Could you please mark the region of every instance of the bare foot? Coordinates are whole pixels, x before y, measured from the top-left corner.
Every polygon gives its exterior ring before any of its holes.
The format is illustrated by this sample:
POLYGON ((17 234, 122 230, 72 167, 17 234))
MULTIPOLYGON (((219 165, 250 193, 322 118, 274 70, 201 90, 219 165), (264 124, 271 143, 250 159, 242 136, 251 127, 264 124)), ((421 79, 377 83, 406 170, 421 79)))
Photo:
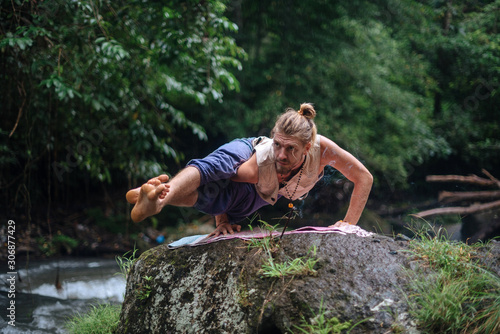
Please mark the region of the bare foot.
POLYGON ((147 183, 142 185, 140 189, 138 198, 136 203, 131 213, 131 217, 134 222, 139 222, 145 219, 150 216, 154 215, 160 212, 162 208, 161 203, 160 196, 165 189, 166 185, 162 183, 156 186, 152 184, 147 183))
MULTIPOLYGON (((137 187, 139 188, 132 189, 127 192, 126 197, 127 201, 131 204, 135 204, 138 200, 141 187, 137 187)), ((155 178, 150 179, 147 183, 156 186, 162 183, 167 183, 169 179, 169 175, 163 174, 155 178)), ((161 199, 165 198, 168 192, 168 190, 169 186, 167 186, 164 192, 161 193, 159 198, 161 199)))

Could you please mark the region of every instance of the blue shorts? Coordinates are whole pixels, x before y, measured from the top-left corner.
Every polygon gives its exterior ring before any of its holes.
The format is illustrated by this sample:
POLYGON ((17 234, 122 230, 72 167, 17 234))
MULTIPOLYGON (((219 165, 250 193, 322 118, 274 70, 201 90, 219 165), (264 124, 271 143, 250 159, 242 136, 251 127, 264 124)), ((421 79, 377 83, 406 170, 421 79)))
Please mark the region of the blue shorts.
POLYGON ((201 177, 200 187, 198 189, 198 199, 194 206, 198 210, 207 214, 216 215, 226 213, 231 224, 236 223, 243 220, 259 209, 259 208, 268 204, 257 193, 253 184, 231 181, 230 178, 236 174, 239 166, 250 158, 253 153, 252 138, 247 138, 243 139, 237 139, 220 147, 203 159, 194 159, 188 162, 187 166, 191 166, 195 167, 199 170, 201 177))

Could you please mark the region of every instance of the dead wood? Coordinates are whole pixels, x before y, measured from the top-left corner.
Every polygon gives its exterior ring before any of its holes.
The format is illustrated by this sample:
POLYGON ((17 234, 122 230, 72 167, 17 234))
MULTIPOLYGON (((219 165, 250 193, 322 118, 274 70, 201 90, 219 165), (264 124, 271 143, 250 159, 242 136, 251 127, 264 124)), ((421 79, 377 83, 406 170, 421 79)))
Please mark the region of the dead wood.
POLYGON ((463 176, 459 175, 429 175, 425 178, 427 182, 454 182, 467 183, 474 184, 482 186, 498 186, 497 182, 490 179, 482 178, 476 175, 463 176))
MULTIPOLYGON (((500 200, 486 203, 478 203, 478 201, 494 199, 500 197, 500 191, 489 191, 457 192, 441 191, 438 198, 440 202, 450 203, 452 202, 463 201, 476 202, 468 207, 448 207, 431 209, 414 214, 412 215, 421 218, 439 215, 459 214, 462 215, 472 214, 500 207, 500 200)), ((431 182, 457 182, 468 183, 483 186, 496 186, 500 188, 500 181, 483 168, 482 171, 488 178, 483 178, 476 175, 463 176, 459 175, 430 175, 426 177, 426 181, 431 182)))
POLYGON ((412 215, 416 217, 423 218, 438 215, 442 215, 457 214, 464 215, 476 213, 488 210, 499 207, 500 209, 500 200, 492 202, 481 204, 473 204, 468 207, 449 207, 432 209, 420 212, 412 215))
POLYGON ((500 198, 500 191, 484 191, 462 192, 457 192, 441 191, 439 194, 438 199, 440 202, 449 203, 460 201, 473 201, 500 198))

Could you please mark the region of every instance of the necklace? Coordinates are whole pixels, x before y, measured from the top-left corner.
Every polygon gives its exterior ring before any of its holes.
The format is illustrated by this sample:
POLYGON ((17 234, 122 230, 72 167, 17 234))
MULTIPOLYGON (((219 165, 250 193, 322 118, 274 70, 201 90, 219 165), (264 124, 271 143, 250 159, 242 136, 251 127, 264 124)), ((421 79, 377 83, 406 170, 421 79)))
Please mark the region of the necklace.
MULTIPOLYGON (((288 185, 285 181, 285 185, 284 188, 290 202, 288 205, 288 207, 292 209, 294 206, 292 202, 294 196, 298 188, 301 178, 304 164, 302 164, 299 174, 299 176, 294 190, 291 196, 288 190, 288 185)), ((283 174, 280 174, 282 178, 283 179, 284 179, 283 174)))
MULTIPOLYGON (((294 210, 294 206, 292 202, 294 196, 298 188, 301 178, 305 162, 305 158, 302 164, 294 191, 293 192, 291 196, 288 190, 288 184, 285 184, 284 188, 290 202, 289 202, 288 206, 290 209, 290 211, 288 215, 288 218, 283 229, 282 233, 281 233, 279 241, 281 241, 282 238, 289 222, 292 216, 294 210)), ((280 173, 280 174, 283 180, 284 179, 283 174, 280 173)))

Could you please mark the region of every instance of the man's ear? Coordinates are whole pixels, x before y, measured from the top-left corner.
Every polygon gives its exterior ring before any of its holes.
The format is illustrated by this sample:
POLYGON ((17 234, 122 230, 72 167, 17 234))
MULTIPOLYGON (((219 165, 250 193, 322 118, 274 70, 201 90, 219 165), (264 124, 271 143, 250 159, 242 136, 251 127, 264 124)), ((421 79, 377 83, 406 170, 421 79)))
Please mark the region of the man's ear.
POLYGON ((310 149, 312 145, 312 143, 310 142, 306 144, 305 147, 305 153, 307 154, 310 149))

